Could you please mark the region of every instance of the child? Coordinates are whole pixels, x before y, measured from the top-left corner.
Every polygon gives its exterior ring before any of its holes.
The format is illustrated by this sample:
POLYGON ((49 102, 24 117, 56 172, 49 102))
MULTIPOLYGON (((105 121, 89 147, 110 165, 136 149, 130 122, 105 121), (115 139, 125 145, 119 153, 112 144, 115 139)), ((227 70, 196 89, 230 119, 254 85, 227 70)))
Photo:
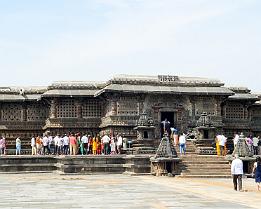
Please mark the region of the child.
POLYGON ((116 153, 116 145, 113 138, 112 137, 110 145, 111 149, 111 153, 110 154, 112 155, 116 153))

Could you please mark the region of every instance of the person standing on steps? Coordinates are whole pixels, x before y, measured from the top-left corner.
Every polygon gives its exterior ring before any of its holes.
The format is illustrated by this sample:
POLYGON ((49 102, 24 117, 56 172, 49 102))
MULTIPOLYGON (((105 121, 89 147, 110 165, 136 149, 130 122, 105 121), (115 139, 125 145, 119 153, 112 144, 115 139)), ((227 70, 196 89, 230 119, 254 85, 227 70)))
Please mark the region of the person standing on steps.
POLYGON ((242 192, 242 184, 243 168, 243 163, 241 159, 240 160, 239 155, 235 154, 235 158, 232 162, 231 167, 231 172, 233 179, 234 189, 236 192, 238 188, 240 192, 241 190, 242 192))
POLYGON ((186 135, 183 133, 179 138, 180 153, 182 156, 182 151, 185 156, 186 152, 186 135))

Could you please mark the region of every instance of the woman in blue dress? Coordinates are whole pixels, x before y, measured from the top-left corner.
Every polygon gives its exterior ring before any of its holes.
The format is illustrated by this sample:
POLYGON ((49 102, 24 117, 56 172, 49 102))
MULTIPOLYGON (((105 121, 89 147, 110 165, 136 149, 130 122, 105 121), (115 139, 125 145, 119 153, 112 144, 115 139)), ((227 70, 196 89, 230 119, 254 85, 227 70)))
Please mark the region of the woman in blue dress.
POLYGON ((259 157, 257 157, 256 160, 255 164, 254 162, 253 173, 255 172, 255 181, 257 184, 257 188, 259 192, 261 188, 260 189, 261 175, 261 158, 259 157))

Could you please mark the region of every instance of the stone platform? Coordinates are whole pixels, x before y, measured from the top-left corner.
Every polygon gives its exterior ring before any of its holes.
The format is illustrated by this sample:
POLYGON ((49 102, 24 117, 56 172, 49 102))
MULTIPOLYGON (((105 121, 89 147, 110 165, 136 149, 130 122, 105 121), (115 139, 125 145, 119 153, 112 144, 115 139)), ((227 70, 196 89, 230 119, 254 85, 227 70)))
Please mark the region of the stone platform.
POLYGON ((85 174, 106 173, 113 173, 118 174, 122 173, 137 174, 150 174, 150 159, 151 155, 97 155, 79 156, 81 155, 73 156, 31 156, 27 155, 13 156, 0 156, 0 172, 4 173, 6 172, 10 173, 29 172, 58 172, 62 174, 71 173, 85 174))

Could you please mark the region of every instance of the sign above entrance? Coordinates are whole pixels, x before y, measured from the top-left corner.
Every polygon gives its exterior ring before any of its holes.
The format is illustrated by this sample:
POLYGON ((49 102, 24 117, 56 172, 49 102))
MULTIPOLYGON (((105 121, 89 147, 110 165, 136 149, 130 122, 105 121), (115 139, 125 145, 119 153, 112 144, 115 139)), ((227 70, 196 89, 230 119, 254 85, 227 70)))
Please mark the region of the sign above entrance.
POLYGON ((178 76, 164 75, 158 75, 158 78, 159 82, 167 83, 171 83, 174 82, 179 81, 179 77, 178 76))

